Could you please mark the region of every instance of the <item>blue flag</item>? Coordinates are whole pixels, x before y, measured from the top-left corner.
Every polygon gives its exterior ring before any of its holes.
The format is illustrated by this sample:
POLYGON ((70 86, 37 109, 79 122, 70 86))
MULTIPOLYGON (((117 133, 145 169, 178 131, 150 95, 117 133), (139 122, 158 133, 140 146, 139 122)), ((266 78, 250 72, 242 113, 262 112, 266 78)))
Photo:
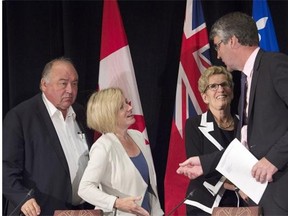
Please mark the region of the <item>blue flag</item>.
POLYGON ((273 22, 267 2, 267 0, 253 0, 253 19, 255 20, 258 30, 259 37, 260 41, 260 47, 265 50, 268 51, 279 51, 279 49, 276 36, 274 29, 273 22))

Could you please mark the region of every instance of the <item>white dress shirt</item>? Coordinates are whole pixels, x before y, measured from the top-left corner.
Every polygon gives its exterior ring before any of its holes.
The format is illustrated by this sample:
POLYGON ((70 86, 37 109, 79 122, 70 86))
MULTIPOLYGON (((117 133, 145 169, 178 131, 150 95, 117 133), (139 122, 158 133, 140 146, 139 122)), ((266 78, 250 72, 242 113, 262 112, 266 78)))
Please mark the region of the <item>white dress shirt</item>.
POLYGON ((78 194, 78 190, 79 184, 83 174, 88 162, 89 154, 88 146, 86 140, 85 135, 80 129, 76 121, 76 114, 71 106, 69 107, 65 120, 62 113, 62 112, 55 107, 46 97, 43 93, 42 96, 44 102, 52 121, 55 128, 67 161, 69 168, 70 175, 72 187, 72 205, 80 205, 83 201, 78 194))

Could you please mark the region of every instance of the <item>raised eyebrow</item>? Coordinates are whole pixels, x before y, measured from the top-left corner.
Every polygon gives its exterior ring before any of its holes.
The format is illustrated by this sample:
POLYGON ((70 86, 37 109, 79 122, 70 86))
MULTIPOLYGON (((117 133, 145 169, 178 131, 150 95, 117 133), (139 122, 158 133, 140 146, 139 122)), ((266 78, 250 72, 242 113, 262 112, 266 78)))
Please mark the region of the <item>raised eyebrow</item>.
POLYGON ((57 82, 62 83, 67 83, 69 82, 65 79, 61 79, 57 82))
POLYGON ((62 78, 60 78, 59 81, 64 81, 68 82, 68 79, 62 78))

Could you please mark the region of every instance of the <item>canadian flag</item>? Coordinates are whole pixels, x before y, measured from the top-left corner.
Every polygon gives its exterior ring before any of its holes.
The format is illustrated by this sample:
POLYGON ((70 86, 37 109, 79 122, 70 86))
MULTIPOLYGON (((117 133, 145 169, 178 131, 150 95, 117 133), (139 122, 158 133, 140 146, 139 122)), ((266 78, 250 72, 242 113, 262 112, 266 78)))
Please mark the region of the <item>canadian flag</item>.
POLYGON ((100 89, 112 87, 118 87, 122 89, 125 95, 132 105, 134 114, 136 121, 130 128, 136 129, 143 133, 147 144, 149 144, 143 113, 136 80, 131 55, 119 9, 117 0, 104 0, 103 7, 102 32, 101 39, 100 67, 98 84, 100 89))

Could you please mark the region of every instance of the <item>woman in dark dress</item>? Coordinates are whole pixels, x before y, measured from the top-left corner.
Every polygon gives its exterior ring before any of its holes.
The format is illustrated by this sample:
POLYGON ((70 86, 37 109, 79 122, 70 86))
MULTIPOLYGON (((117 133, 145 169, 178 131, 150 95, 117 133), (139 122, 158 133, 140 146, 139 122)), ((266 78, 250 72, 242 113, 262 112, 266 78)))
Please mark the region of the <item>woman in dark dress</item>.
POLYGON ((187 190, 187 194, 193 191, 192 195, 188 197, 187 210, 187 215, 211 215, 214 206, 243 206, 245 203, 241 197, 247 199, 246 195, 241 192, 223 176, 215 170, 218 160, 222 155, 223 151, 236 136, 236 128, 238 121, 236 115, 231 115, 230 105, 233 98, 233 84, 232 75, 224 67, 218 66, 213 66, 204 71, 198 82, 198 88, 201 94, 203 101, 207 104, 208 110, 204 113, 186 120, 185 131, 185 142, 187 158, 194 156, 199 156, 202 166, 214 171, 208 175, 203 175, 193 180, 191 180, 187 190))

